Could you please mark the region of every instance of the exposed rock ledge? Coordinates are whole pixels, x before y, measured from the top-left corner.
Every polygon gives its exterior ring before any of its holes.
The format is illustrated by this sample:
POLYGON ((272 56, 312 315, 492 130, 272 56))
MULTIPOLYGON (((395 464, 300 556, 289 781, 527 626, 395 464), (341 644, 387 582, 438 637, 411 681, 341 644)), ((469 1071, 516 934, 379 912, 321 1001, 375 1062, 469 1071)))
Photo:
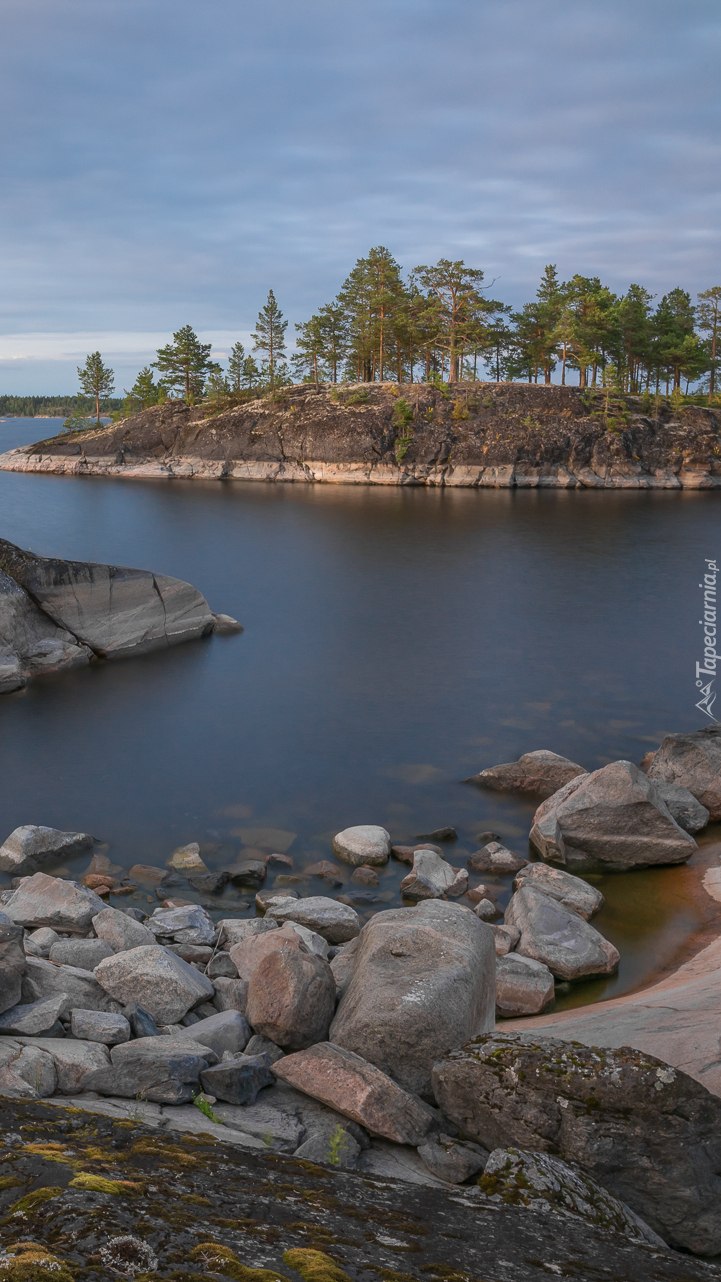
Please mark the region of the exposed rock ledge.
POLYGON ((315 388, 305 384, 209 416, 208 407, 190 408, 182 402, 166 402, 115 424, 77 436, 63 435, 0 455, 0 470, 55 474, 322 482, 340 484, 414 485, 509 488, 721 488, 721 416, 716 410, 691 405, 675 415, 666 402, 649 416, 641 397, 624 397, 625 411, 605 419, 602 393, 582 395, 578 388, 513 384, 464 384, 453 392, 422 384, 381 384, 315 388))
POLYGON ((43 672, 87 664, 95 658, 119 658, 169 646, 217 631, 240 631, 240 625, 226 615, 214 615, 202 594, 189 584, 172 577, 130 568, 42 558, 0 539, 0 694, 22 688, 29 678, 43 672))

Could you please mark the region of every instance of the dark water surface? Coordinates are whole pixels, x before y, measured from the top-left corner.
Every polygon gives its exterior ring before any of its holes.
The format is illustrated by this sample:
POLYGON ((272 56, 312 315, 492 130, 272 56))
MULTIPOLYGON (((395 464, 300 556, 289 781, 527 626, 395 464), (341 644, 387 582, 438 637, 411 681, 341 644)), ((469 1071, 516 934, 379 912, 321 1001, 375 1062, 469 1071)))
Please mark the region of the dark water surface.
MULTIPOLYGON (((91 832, 107 843, 114 862, 164 864, 176 845, 199 840, 211 868, 233 862, 240 848, 289 850, 297 869, 331 855, 331 836, 352 823, 380 823, 399 841, 451 823, 460 834, 448 857, 459 867, 474 848, 477 832, 493 828, 511 848, 523 853, 535 804, 479 791, 461 781, 479 769, 535 748, 551 748, 592 769, 620 757, 636 761, 667 732, 698 728, 693 671, 699 644, 698 586, 704 559, 719 552, 719 496, 705 492, 470 491, 51 477, 0 473, 1 535, 40 554, 144 567, 190 580, 204 593, 213 609, 235 615, 246 628, 241 636, 212 638, 134 660, 45 677, 0 702, 2 773, 0 838, 23 822, 91 832)), ((619 977, 575 988, 568 1004, 627 991, 677 961, 718 917, 718 907, 699 890, 701 869, 717 859, 718 827, 687 867, 600 878, 608 903, 594 922, 622 951, 619 977)), ((25 420, 0 424, 0 450, 38 439, 55 425, 25 420)), ((382 873, 377 902, 358 906, 368 914, 396 901, 405 867, 393 862, 382 873)), ((229 888, 218 905, 231 912, 240 894, 229 888)), ((504 903, 511 889, 508 879, 497 882, 504 903)), ((302 893, 329 893, 316 881, 302 893)), ((82 874, 88 857, 68 866, 82 874)))

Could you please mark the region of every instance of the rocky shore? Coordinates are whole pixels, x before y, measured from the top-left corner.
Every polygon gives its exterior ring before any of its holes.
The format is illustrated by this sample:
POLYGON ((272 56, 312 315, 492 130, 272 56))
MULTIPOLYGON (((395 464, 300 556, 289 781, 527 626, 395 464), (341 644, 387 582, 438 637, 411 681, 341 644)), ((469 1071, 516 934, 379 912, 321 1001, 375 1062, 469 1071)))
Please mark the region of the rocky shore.
POLYGON ((602 392, 571 387, 486 383, 446 386, 385 384, 299 385, 222 411, 171 402, 144 411, 115 424, 70 436, 65 434, 0 455, 0 470, 59 474, 167 478, 171 477, 362 484, 508 488, 718 488, 721 484, 721 417, 716 409, 693 406, 674 411, 669 402, 631 396, 615 398, 613 413, 609 412, 602 392))
POLYGON ((202 594, 187 583, 172 577, 138 569, 39 557, 0 538, 0 694, 23 688, 29 679, 40 674, 87 664, 96 659, 119 659, 164 648, 216 632, 241 632, 240 625, 229 616, 214 614, 202 594))
MULTIPOLYGON (((14 831, 0 849, 0 869, 14 880, 0 895, 0 1096, 40 1128, 27 1156, 19 1139, 5 1137, 9 1183, 0 1181, 0 1223, 31 1218, 33 1238, 54 1246, 53 1224, 95 1258, 109 1240, 90 1213, 133 1185, 136 1156, 145 1172, 132 1196, 158 1175, 163 1149, 203 1139, 224 1172, 252 1158, 281 1172, 358 1178, 363 1205, 375 1205, 379 1180, 449 1197, 496 1243, 494 1214, 516 1215, 522 1244, 540 1212, 549 1232, 524 1273, 518 1256, 495 1252, 495 1276, 511 1279, 561 1272, 566 1242, 579 1254, 591 1231, 613 1251, 630 1251, 619 1277, 695 1277, 673 1270, 673 1250, 713 1260, 721 1256, 721 1100, 717 1082, 684 1053, 683 1034, 663 1057, 623 1040, 556 1023, 494 1027, 496 1016, 543 1011, 558 985, 614 970, 619 954, 589 922, 603 900, 595 886, 563 867, 624 869, 687 859, 696 847, 691 832, 718 815, 721 775, 721 726, 669 737, 643 763, 617 762, 591 773, 547 750, 479 773, 477 784, 544 794, 531 835, 542 862, 523 860, 490 833, 464 869, 452 867, 437 840, 400 847, 376 824, 350 828, 335 835, 330 859, 308 871, 331 882, 338 863, 353 869, 352 882, 368 887, 390 857, 408 864, 403 907, 379 911, 363 924, 349 896, 298 895, 287 854, 243 859, 225 869, 208 869, 194 844, 172 852, 165 868, 137 865, 124 875, 87 835, 28 826, 14 831), (256 917, 220 916, 220 906, 188 896, 217 894, 232 878, 256 896, 256 917), (469 885, 474 872, 513 877, 514 891, 502 924, 486 885, 469 885), (75 880, 42 872, 43 865, 88 854, 87 872, 75 880), (94 1138, 87 1157, 72 1144, 42 1137, 67 1124, 94 1138), (123 895, 140 883, 156 886, 157 907, 122 908, 123 895), (39 1180, 37 1158, 61 1165, 68 1179, 39 1180), (106 1138, 124 1125, 128 1139, 108 1148, 106 1138), (279 870, 274 887, 265 889, 268 870, 279 870), (47 1187, 47 1205, 32 1195, 47 1187)), ((186 1269, 211 1240, 227 1251, 220 1272, 250 1280, 236 1266, 282 1263, 243 1237, 182 1237, 186 1269)), ((149 1244, 156 1262, 169 1243, 163 1212, 149 1213, 133 1250, 149 1244)), ((332 1251, 322 1268, 344 1266, 355 1279, 369 1266, 356 1255, 332 1251)), ((319 1235, 290 1239, 283 1260, 311 1282, 327 1275, 305 1273, 286 1256, 319 1235)), ((581 1277, 609 1276, 597 1259, 579 1265, 581 1277)), ((573 1020, 604 1020, 604 1005, 571 1014, 573 1020)), ((668 1025, 668 1001, 644 1007, 668 1025)), ((213 1186, 211 1207, 234 1196, 213 1186)), ((469 1278, 468 1263, 452 1255, 459 1277, 469 1278)), ((398 1282, 403 1277, 389 1265, 379 1276, 398 1282)), ((422 1194, 402 1192, 404 1208, 422 1194)))

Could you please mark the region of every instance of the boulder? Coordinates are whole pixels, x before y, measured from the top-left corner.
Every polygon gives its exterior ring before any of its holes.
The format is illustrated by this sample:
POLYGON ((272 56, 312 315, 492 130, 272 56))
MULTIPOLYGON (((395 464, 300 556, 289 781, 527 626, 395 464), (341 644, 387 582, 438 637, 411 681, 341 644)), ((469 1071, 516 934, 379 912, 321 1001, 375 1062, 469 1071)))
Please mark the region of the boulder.
POLYGON ((0 552, 4 569, 54 623, 72 635, 72 639, 106 658, 117 658, 168 646, 213 632, 214 618, 204 597, 189 584, 174 578, 142 570, 38 557, 0 539, 0 552))
POLYGON ((697 844, 674 820, 651 779, 629 761, 618 761, 572 781, 541 805, 535 815, 529 839, 542 858, 571 868, 624 870, 638 867, 685 862, 694 852, 697 844))
POLYGON ((273 1073, 284 1082, 328 1105, 373 1133, 400 1144, 419 1145, 432 1126, 433 1115, 431 1110, 375 1066, 345 1048, 326 1042, 285 1057, 273 1065, 273 1073))
POLYGON ((218 951, 212 956, 205 969, 207 976, 212 980, 222 977, 227 978, 238 978, 238 971, 228 952, 218 951))
POLYGON ((336 985, 337 1001, 341 1000, 352 978, 360 936, 342 947, 330 963, 336 985))
POLYGON ((600 891, 582 879, 562 870, 543 863, 529 863, 518 873, 513 883, 513 889, 518 890, 524 885, 531 885, 560 902, 564 907, 575 912, 586 920, 590 919, 603 905, 604 897, 600 891))
POLYGON ((47 959, 27 957, 27 975, 39 997, 49 997, 62 996, 64 1000, 61 1009, 61 1018, 67 1018, 73 1008, 102 1011, 115 1014, 120 1013, 120 1007, 99 983, 94 972, 71 966, 54 964, 47 959))
POLYGON ((259 1101, 239 1107, 221 1101, 214 1106, 214 1111, 226 1127, 251 1136, 262 1141, 274 1151, 289 1154, 294 1153, 306 1137, 306 1128, 295 1113, 266 1103, 267 1090, 259 1101))
POLYGON ((23 976, 26 972, 26 956, 23 946, 23 929, 6 918, 0 924, 0 1014, 14 1006, 21 1000, 23 976))
MULTIPOLYGON (((427 899, 438 899, 449 893, 457 880, 458 872, 444 858, 429 850, 415 850, 413 860, 413 870, 401 881, 400 890, 405 898, 417 901, 427 899)), ((464 881, 467 887, 467 873, 464 881)))
POLYGON ((58 931, 84 934, 90 929, 93 917, 103 910, 103 902, 93 891, 75 882, 54 877, 38 872, 21 884, 4 906, 4 910, 13 921, 27 928, 48 926, 58 931))
POLYGON ((188 872, 195 871, 203 873, 209 871, 200 854, 200 848, 198 843, 193 842, 176 849, 172 854, 168 862, 169 867, 175 871, 188 872))
POLYGON ((254 1104, 260 1090, 273 1084, 275 1079, 271 1071, 268 1059, 265 1055, 250 1056, 242 1054, 200 1072, 204 1092, 233 1105, 254 1104))
POLYGON ((298 948, 286 947, 273 951, 263 958, 252 973, 248 984, 247 1013, 248 1020, 255 1032, 267 1037, 283 1049, 299 1050, 326 1039, 335 1007, 335 983, 329 963, 307 951, 300 940, 298 948))
POLYGON ((329 959, 330 946, 326 939, 318 933, 295 921, 288 921, 286 924, 303 942, 309 952, 325 960, 329 959))
POLYGON ((486 846, 470 855, 467 861, 469 868, 477 872, 488 872, 498 874, 516 873, 527 864, 528 860, 511 852, 507 847, 498 842, 490 842, 486 846))
POLYGON ((63 995, 52 997, 46 997, 30 1004, 18 1004, 0 1016, 0 1034, 52 1037, 64 1036, 60 1016, 66 1014, 66 1000, 63 995))
POLYGON ((121 911, 111 907, 107 907, 91 920, 96 936, 108 945, 113 953, 124 952, 143 945, 153 945, 156 941, 154 933, 144 925, 121 911))
POLYGON ((112 1046, 126 1042, 130 1039, 131 1029, 129 1021, 122 1015, 90 1010, 74 1009, 71 1014, 71 1029, 73 1037, 79 1040, 101 1043, 108 1046, 112 1046))
POLYGON ((258 1034, 254 1034, 250 1039, 244 1049, 246 1055, 250 1056, 265 1055, 271 1065, 284 1056, 285 1052, 269 1039, 258 1034))
POLYGON ((219 948, 228 951, 236 944, 241 942, 250 936, 259 934, 278 928, 278 924, 273 918, 265 917, 247 919, 221 919, 217 924, 218 932, 219 948))
POLYGON ((478 1037, 437 1064, 432 1078, 439 1107, 464 1134, 490 1149, 513 1147, 526 1151, 547 1153, 579 1168, 629 1207, 674 1248, 711 1257, 721 1252, 721 1100, 681 1071, 631 1048, 603 1049, 516 1033, 499 1033, 478 1037))
POLYGON ((219 1061, 219 1057, 213 1049, 199 1042, 188 1041, 183 1035, 185 1028, 177 1025, 171 1033, 129 1041, 115 1046, 110 1050, 110 1061, 115 1066, 120 1066, 131 1060, 144 1059, 171 1059, 190 1056, 199 1058, 205 1066, 213 1065, 219 1061))
POLYGON ((320 896, 297 900, 293 900, 268 907, 267 914, 281 924, 287 922, 297 923, 318 934, 332 944, 344 943, 360 934, 360 922, 357 912, 351 907, 335 900, 320 896))
POLYGON ((52 1056, 57 1074, 57 1089, 59 1093, 72 1096, 95 1088, 85 1084, 87 1079, 98 1070, 109 1066, 110 1060, 107 1048, 100 1044, 66 1038, 49 1039, 39 1038, 28 1041, 23 1037, 18 1037, 17 1040, 26 1045, 30 1044, 39 1050, 48 1052, 52 1056))
POLYGON ((387 863, 391 850, 391 840, 387 830, 376 825, 358 825, 346 829, 336 835, 333 840, 333 852, 345 863, 353 866, 366 865, 381 865, 387 863))
POLYGON ((478 1183, 486 1198, 500 1206, 510 1204, 544 1212, 562 1210, 581 1217, 586 1224, 614 1231, 633 1242, 665 1251, 665 1242, 626 1205, 589 1177, 546 1153, 526 1153, 514 1148, 494 1150, 488 1157, 483 1177, 478 1183))
POLYGON ((559 901, 533 885, 525 884, 512 896, 505 914, 505 923, 520 930, 520 939, 515 952, 545 964, 554 975, 563 980, 578 980, 586 977, 613 973, 618 967, 620 956, 618 950, 576 912, 566 908, 559 901))
POLYGON ((514 952, 509 952, 496 958, 496 1018, 509 1018, 540 1014, 554 999, 555 988, 553 975, 547 966, 541 962, 514 952))
POLYGON ((483 770, 468 781, 495 791, 533 794, 546 798, 552 795, 571 780, 586 773, 581 766, 560 755, 547 750, 539 750, 524 754, 515 762, 502 764, 483 770))
POLYGON ((176 942, 203 945, 208 944, 212 945, 215 941, 217 932, 212 920, 200 905, 190 904, 186 906, 166 909, 158 907, 147 921, 146 926, 156 937, 171 938, 176 942))
POLYGON ((272 932, 251 935, 232 947, 228 955, 235 967, 238 975, 242 980, 249 982, 258 964, 267 956, 280 949, 289 948, 299 951, 309 951, 299 933, 293 928, 293 924, 288 923, 272 932))
POLYGON ((213 1006, 219 1011, 236 1010, 245 1015, 247 1007, 248 982, 241 979, 218 977, 213 981, 214 991, 213 1006))
POLYGON ((139 1057, 96 1070, 86 1078, 84 1089, 106 1095, 140 1100, 163 1105, 171 1105, 189 1102, 197 1092, 201 1072, 206 1062, 199 1056, 192 1054, 177 1054, 167 1059, 153 1056, 139 1057))
POLYGON ((59 935, 52 928, 46 927, 41 927, 25 936, 24 943, 25 951, 30 955, 48 958, 51 946, 59 940, 59 935))
POLYGON ((451 1184, 461 1184, 484 1168, 489 1156, 488 1150, 474 1143, 461 1141, 443 1133, 436 1133, 428 1136, 418 1148, 419 1156, 430 1171, 437 1178, 451 1184))
POLYGON ((356 949, 353 974, 341 1000, 329 1034, 331 1042, 359 1054, 390 1075, 405 1088, 425 1095, 430 1089, 431 1065, 450 1047, 462 1045, 470 1036, 493 1027, 495 1002, 495 953, 492 930, 464 906, 430 899, 414 907, 379 912, 365 925, 356 949))
POLYGON ((336 1169, 355 1169, 362 1150, 360 1146, 348 1132, 340 1128, 335 1132, 317 1131, 310 1135, 296 1150, 294 1156, 302 1160, 331 1165, 336 1169))
POLYGON ((107 993, 121 1003, 136 1002, 144 1008, 159 1025, 177 1023, 194 1007, 214 997, 215 991, 212 982, 190 965, 163 947, 157 946, 141 946, 105 959, 99 965, 94 973, 98 982, 107 993))
POLYGON ((104 940, 97 939, 61 939, 52 945, 49 952, 49 960, 54 964, 67 965, 87 971, 93 971, 100 961, 109 956, 113 956, 113 950, 104 940))
POLYGON ((701 830, 708 824, 710 816, 708 811, 694 796, 688 789, 677 784, 660 779, 654 777, 654 782, 658 792, 673 818, 683 830, 692 834, 701 830))
POLYGON ((0 568, 0 694, 25 687, 28 678, 41 672, 88 664, 93 657, 90 648, 80 644, 66 629, 58 627, 12 577, 0 568))
POLYGON ((649 778, 675 784, 690 791, 708 812, 712 822, 721 819, 721 726, 714 724, 689 734, 671 734, 664 738, 648 769, 649 778))
POLYGON ((83 833, 63 832, 47 827, 32 825, 25 825, 15 829, 0 847, 0 871, 9 873, 15 876, 31 874, 37 871, 39 865, 56 857, 71 856, 93 844, 93 837, 83 833))
POLYGON ((251 1036, 250 1029, 243 1015, 237 1011, 229 1010, 203 1019, 184 1029, 179 1035, 180 1039, 202 1044, 212 1049, 220 1059, 225 1052, 235 1054, 244 1050, 251 1036))
POLYGON ((54 1059, 51 1054, 33 1045, 27 1045, 17 1049, 21 1052, 12 1060, 11 1067, 13 1072, 32 1088, 36 1096, 40 1098, 46 1098, 52 1096, 56 1091, 58 1082, 54 1059))

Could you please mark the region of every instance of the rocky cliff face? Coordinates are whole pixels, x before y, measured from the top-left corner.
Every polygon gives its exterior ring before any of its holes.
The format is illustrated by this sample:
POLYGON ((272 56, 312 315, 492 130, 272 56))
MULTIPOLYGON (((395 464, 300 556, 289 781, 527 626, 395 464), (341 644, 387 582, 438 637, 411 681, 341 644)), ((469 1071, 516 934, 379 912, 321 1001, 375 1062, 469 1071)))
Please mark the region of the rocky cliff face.
POLYGON ((147 571, 39 557, 0 539, 0 694, 24 687, 28 678, 45 671, 86 664, 95 657, 117 658, 168 646, 219 630, 237 630, 240 626, 226 616, 214 616, 202 594, 184 581, 147 571))
POLYGON ((648 414, 642 397, 618 398, 610 415, 605 412, 604 395, 567 387, 485 383, 445 390, 424 384, 398 386, 388 383, 331 388, 302 385, 217 413, 175 402, 152 408, 108 427, 71 437, 64 435, 0 456, 0 469, 57 473, 317 481, 348 483, 545 487, 721 488, 721 413, 695 405, 674 413, 666 402, 648 414))

